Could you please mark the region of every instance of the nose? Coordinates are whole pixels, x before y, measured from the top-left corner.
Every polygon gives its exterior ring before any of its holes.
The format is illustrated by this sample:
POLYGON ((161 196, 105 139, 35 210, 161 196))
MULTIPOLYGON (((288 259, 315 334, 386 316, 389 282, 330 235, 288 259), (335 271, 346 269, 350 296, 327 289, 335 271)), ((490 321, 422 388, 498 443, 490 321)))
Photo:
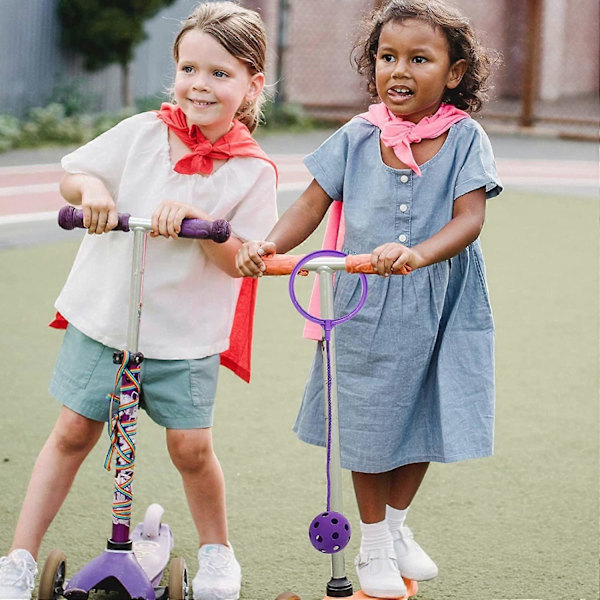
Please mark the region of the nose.
POLYGON ((409 67, 409 61, 403 58, 398 58, 395 64, 395 67, 392 74, 392 77, 400 79, 409 77, 410 70, 409 67))
POLYGON ((207 78, 205 74, 199 73, 195 76, 192 85, 192 89, 197 91, 208 90, 209 88, 207 78))

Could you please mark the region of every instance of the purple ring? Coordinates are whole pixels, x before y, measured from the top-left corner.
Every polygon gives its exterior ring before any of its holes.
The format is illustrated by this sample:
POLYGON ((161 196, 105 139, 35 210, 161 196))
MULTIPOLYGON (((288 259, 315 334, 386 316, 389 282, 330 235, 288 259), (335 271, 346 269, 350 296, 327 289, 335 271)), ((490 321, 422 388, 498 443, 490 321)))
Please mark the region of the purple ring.
POLYGON ((358 273, 361 280, 362 292, 361 297, 356 307, 349 313, 337 319, 323 319, 316 317, 305 311, 298 301, 295 292, 294 284, 296 276, 304 264, 319 256, 334 256, 345 257, 348 255, 340 251, 324 249, 316 251, 308 254, 301 259, 296 265, 292 271, 289 282, 289 291, 292 302, 297 311, 308 320, 321 325, 325 332, 325 338, 329 340, 329 333, 333 327, 351 319, 361 310, 365 303, 367 296, 367 280, 365 274, 358 273))

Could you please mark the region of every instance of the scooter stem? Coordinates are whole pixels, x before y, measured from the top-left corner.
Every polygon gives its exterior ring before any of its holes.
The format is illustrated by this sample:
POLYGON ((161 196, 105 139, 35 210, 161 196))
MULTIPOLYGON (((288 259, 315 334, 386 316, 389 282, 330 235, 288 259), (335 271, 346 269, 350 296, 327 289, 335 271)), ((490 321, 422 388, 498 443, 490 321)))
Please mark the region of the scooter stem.
MULTIPOLYGON (((137 386, 132 386, 132 381, 127 378, 126 372, 123 373, 119 402, 120 408, 131 404, 131 408, 119 411, 119 420, 123 429, 126 423, 137 420, 138 406, 137 398, 133 396, 139 389, 139 370, 134 369, 135 361, 139 364, 144 359, 138 352, 139 334, 142 306, 142 295, 147 233, 147 228, 143 227, 131 226, 134 236, 131 270, 127 340, 127 349, 130 354, 130 363, 127 367, 129 375, 137 380, 137 386)), ((128 465, 128 461, 117 451, 115 462, 115 472, 113 500, 113 520, 111 542, 119 544, 127 544, 130 540, 130 512, 117 515, 119 506, 132 500, 133 464, 128 465)), ((127 445, 135 456, 135 428, 128 433, 127 445)), ((126 442, 119 437, 118 442, 120 446, 126 442)))

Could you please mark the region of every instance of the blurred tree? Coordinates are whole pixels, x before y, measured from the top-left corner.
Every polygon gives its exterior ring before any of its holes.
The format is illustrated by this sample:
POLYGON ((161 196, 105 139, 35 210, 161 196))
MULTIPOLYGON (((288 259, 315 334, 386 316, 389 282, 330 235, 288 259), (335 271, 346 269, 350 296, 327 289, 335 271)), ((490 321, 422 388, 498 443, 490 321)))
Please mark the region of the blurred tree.
POLYGON ((135 46, 147 38, 144 28, 144 22, 153 16, 163 8, 173 4, 176 0, 59 0, 57 8, 62 27, 61 39, 65 46, 83 56, 85 69, 95 71, 116 62, 121 68, 121 98, 124 106, 132 106, 133 102, 130 78, 130 64, 133 57, 135 46))

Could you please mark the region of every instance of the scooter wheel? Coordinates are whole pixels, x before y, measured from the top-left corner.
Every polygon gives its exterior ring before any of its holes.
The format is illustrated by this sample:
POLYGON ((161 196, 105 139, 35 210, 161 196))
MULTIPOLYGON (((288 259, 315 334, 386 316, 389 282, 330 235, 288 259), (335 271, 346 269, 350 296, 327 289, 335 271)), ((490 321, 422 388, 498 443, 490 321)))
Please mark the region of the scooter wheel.
POLYGON ((168 583, 168 600, 189 600, 189 588, 186 564, 183 558, 178 557, 171 560, 170 565, 168 583))
POLYGON ((154 503, 149 505, 146 511, 143 523, 143 535, 147 538, 153 539, 159 536, 161 525, 162 517, 164 513, 163 507, 159 503, 154 503))
POLYGON ((299 596, 296 594, 292 592, 288 591, 285 591, 280 594, 279 594, 275 600, 301 600, 299 596))
POLYGON ((57 549, 53 549, 50 553, 44 565, 40 578, 38 596, 38 600, 58 600, 63 594, 66 572, 66 557, 64 553, 57 549))

